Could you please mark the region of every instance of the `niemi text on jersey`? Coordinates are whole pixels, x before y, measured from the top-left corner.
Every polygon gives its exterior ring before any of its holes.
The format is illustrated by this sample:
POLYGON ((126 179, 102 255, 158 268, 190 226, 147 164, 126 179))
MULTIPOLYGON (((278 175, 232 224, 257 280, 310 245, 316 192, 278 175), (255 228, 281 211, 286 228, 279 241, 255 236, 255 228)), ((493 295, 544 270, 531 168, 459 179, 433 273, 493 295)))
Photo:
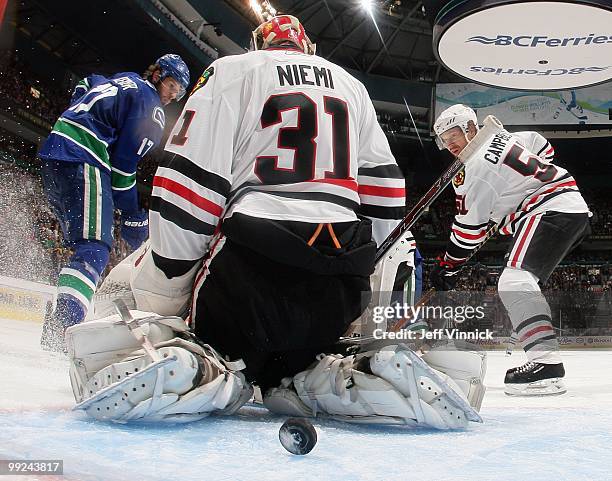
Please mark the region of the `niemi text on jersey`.
POLYGON ((284 66, 278 65, 276 67, 280 86, 294 86, 301 85, 322 86, 326 88, 334 89, 334 84, 331 70, 324 67, 318 67, 313 65, 297 64, 289 64, 284 66))

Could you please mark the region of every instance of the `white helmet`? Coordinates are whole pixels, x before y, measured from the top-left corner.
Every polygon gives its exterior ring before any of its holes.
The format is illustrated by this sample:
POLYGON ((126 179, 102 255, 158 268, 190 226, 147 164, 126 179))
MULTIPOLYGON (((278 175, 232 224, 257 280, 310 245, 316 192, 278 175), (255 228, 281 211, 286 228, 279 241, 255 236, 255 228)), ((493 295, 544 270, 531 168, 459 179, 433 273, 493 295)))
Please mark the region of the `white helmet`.
POLYGON ((473 122, 478 131, 478 120, 476 114, 473 109, 462 104, 458 104, 448 108, 441 113, 435 122, 433 128, 434 132, 436 135, 436 141, 440 149, 446 148, 440 138, 441 134, 455 127, 461 127, 462 131, 467 135, 469 122, 473 122))

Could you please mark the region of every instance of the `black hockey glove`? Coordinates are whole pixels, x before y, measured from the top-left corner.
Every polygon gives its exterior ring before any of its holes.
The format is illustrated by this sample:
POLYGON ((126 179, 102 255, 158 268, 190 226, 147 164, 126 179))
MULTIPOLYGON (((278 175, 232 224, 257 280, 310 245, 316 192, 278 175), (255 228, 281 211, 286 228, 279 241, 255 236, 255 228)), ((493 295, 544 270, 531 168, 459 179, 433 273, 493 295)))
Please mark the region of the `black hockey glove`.
POLYGON ((432 286, 438 291, 446 291, 455 289, 459 273, 462 269, 463 265, 457 265, 445 260, 443 255, 438 257, 429 277, 432 286))

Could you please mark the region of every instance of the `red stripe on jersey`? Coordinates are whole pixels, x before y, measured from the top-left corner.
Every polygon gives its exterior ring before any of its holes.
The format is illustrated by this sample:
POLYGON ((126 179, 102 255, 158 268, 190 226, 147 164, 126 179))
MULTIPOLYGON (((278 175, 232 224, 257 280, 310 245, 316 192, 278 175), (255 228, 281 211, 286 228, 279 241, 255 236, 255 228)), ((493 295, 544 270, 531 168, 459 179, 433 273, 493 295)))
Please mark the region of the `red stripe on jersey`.
POLYGON ((335 185, 349 189, 353 191, 357 192, 358 186, 356 180, 352 179, 338 179, 328 178, 326 179, 314 179, 308 182, 326 183, 327 184, 335 185))
POLYGON ((461 237, 465 239, 474 240, 479 239, 485 236, 486 234, 486 229, 477 234, 470 234, 464 233, 456 229, 452 229, 452 233, 453 232, 459 237, 461 237))
POLYGON ((525 205, 521 210, 525 211, 528 207, 530 205, 536 202, 541 196, 546 195, 553 192, 558 189, 564 187, 572 186, 576 186, 577 185, 575 180, 565 182, 557 185, 537 195, 528 201, 525 205))
POLYGON ((359 185, 358 190, 359 194, 376 196, 385 197, 398 198, 405 197, 405 188, 397 188, 376 186, 364 185, 359 185))
POLYGON ((544 153, 548 155, 549 154, 554 153, 554 149, 552 146, 544 153))
POLYGON ((520 338, 520 342, 523 342, 533 335, 544 331, 553 331, 553 329, 551 325, 543 325, 545 326, 540 326, 535 328, 528 331, 520 338))
POLYGON ((185 186, 171 179, 161 176, 155 176, 153 180, 153 186, 156 186, 178 195, 192 204, 209 213, 218 217, 220 217, 223 211, 223 208, 217 204, 205 198, 191 190, 185 186))
POLYGON ((526 228, 522 236, 514 256, 511 262, 511 267, 518 267, 519 260, 521 255, 521 252, 532 227, 536 219, 537 215, 533 215, 530 219, 526 228))
POLYGON ((509 227, 519 213, 515 212, 509 215, 504 227, 501 230, 502 235, 510 235, 511 233, 509 227))

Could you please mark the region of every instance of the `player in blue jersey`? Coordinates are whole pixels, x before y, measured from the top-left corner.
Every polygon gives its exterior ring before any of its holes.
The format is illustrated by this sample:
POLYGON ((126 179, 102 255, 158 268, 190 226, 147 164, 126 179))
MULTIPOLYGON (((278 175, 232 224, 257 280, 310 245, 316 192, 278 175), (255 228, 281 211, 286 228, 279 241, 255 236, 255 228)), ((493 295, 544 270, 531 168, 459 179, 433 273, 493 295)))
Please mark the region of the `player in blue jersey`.
POLYGON ((46 195, 62 227, 65 242, 74 252, 68 264, 60 271, 56 309, 45 322, 41 339, 42 347, 49 350, 63 350, 64 331, 67 327, 80 323, 84 319, 100 278, 108 262, 113 239, 112 231, 114 209, 121 210, 121 237, 135 250, 148 236, 148 213, 139 207, 136 183, 137 163, 149 152, 159 145, 165 125, 164 106, 183 97, 189 83, 189 70, 179 55, 167 54, 160 58, 141 76, 132 72, 123 72, 107 77, 94 74, 85 78, 76 86, 68 109, 60 116, 39 153, 46 195))

